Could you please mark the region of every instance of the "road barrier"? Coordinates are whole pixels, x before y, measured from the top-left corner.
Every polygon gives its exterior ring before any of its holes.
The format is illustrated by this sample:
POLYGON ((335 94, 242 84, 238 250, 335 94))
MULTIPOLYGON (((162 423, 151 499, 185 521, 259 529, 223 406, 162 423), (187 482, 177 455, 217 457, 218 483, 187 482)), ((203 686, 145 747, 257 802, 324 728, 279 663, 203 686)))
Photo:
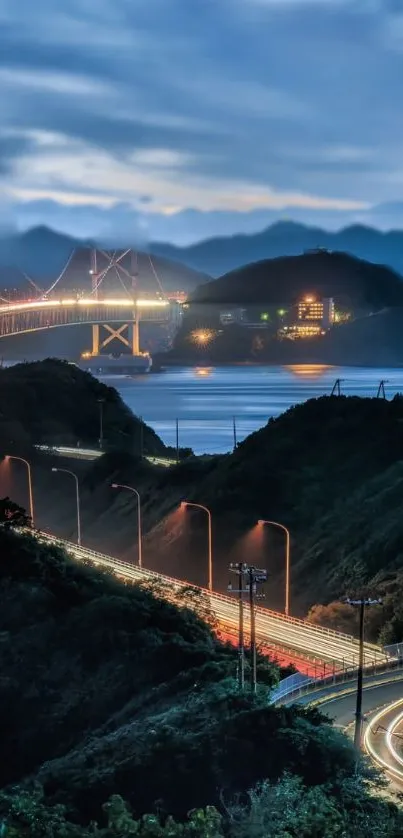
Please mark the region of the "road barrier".
MULTIPOLYGON (((284 615, 261 607, 256 607, 256 632, 258 642, 275 647, 280 651, 297 653, 322 669, 324 675, 331 665, 333 673, 350 666, 355 668, 358 662, 358 641, 350 635, 339 633, 332 629, 317 626, 301 619, 284 615)), ((216 592, 211 593, 206 589, 175 578, 122 561, 42 532, 38 536, 48 542, 58 544, 79 559, 89 561, 113 571, 116 575, 140 581, 151 581, 171 588, 177 593, 187 587, 197 589, 208 601, 212 612, 221 624, 227 624, 235 632, 238 627, 238 607, 236 602, 227 595, 216 592)), ((385 663, 386 657, 382 649, 372 644, 365 644, 366 665, 385 663)), ((245 632, 248 633, 249 617, 248 608, 244 610, 245 632)))
MULTIPOLYGON (((319 678, 311 678, 303 676, 299 679, 292 675, 282 680, 278 686, 270 695, 269 699, 270 703, 274 704, 291 703, 306 695, 311 693, 314 701, 314 695, 322 690, 356 680, 358 673, 358 669, 353 667, 346 667, 333 674, 319 678)), ((403 658, 395 658, 383 663, 375 664, 367 664, 364 668, 366 678, 373 676, 391 672, 401 672, 403 676, 403 658)))

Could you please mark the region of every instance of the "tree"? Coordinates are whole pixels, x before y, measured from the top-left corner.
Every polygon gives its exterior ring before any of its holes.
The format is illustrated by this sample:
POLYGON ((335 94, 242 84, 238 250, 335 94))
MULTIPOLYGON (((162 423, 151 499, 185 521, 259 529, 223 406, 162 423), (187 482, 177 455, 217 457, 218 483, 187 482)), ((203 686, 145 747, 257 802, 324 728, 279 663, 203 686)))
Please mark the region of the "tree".
POLYGON ((23 528, 32 526, 31 520, 24 509, 14 502, 9 497, 0 498, 0 524, 4 529, 8 529, 16 527, 23 528))

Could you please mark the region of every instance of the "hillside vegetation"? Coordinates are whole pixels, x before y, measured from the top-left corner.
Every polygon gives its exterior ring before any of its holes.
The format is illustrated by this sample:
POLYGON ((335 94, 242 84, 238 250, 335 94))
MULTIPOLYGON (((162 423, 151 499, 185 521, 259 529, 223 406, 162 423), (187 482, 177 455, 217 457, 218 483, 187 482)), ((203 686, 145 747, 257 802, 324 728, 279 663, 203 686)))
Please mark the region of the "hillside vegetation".
MULTIPOLYGON (((322 397, 294 407, 242 442, 232 455, 190 459, 168 470, 139 459, 140 423, 123 404, 118 395, 72 365, 52 361, 0 371, 4 397, 0 427, 3 453, 24 454, 34 441, 71 443, 80 437, 82 444, 97 445, 100 393, 104 398, 106 454, 96 462, 70 461, 28 453, 33 465, 36 525, 73 541, 76 537, 75 497, 72 482, 52 474, 51 466, 73 468, 79 476, 83 541, 89 547, 134 561, 137 556, 136 504, 132 493, 110 489, 113 482, 134 486, 141 494, 144 564, 152 569, 205 586, 207 579, 207 533, 205 516, 196 510, 179 511, 182 499, 205 504, 213 514, 214 583, 217 589, 227 590, 229 561, 246 558, 265 565, 270 573, 266 594, 267 606, 282 609, 284 604, 284 540, 280 531, 255 528, 259 519, 278 520, 290 528, 292 544, 291 602, 293 613, 304 615, 315 604, 325 605, 361 590, 383 595, 384 606, 376 610, 369 632, 387 642, 402 641, 403 627, 400 602, 403 586, 403 524, 400 509, 402 489, 403 435, 403 398, 389 400, 352 397, 322 397)), ((14 496, 20 504, 27 505, 26 473, 15 464, 0 470, 0 492, 14 496)), ((155 433, 143 426, 144 451, 157 453, 166 451, 155 433)))
POLYGON ((153 430, 140 421, 125 404, 116 390, 102 383, 73 364, 53 359, 44 361, 19 364, 12 367, 0 369, 0 448, 7 453, 37 444, 98 447, 100 430, 100 400, 102 400, 104 434, 109 448, 119 448, 139 454, 142 446, 144 453, 153 455, 164 454, 165 446, 153 430))
MULTIPOLYGON (((232 651, 215 640, 209 627, 186 608, 186 590, 180 608, 141 588, 123 584, 94 569, 76 564, 55 547, 44 546, 30 536, 19 536, 1 526, 0 531, 0 638, 2 745, 0 810, 5 838, 24 836, 35 838, 97 835, 120 838, 135 834, 148 838, 186 836, 216 838, 227 833, 231 838, 299 836, 343 837, 347 823, 354 826, 356 838, 365 837, 370 822, 373 836, 396 835, 402 820, 397 808, 369 795, 365 771, 356 772, 356 757, 350 741, 323 721, 317 710, 268 706, 266 690, 255 700, 237 693, 233 680, 236 657, 232 651), (99 830, 85 824, 95 817, 100 823, 99 830), (134 809, 135 821, 120 796, 134 809), (257 784, 249 797, 243 792, 257 784), (177 819, 165 822, 168 813, 177 819)), ((275 666, 265 663, 266 683, 275 683, 278 673, 275 666)))
POLYGON ((277 304, 288 305, 296 302, 300 297, 308 292, 319 296, 347 300, 352 307, 365 308, 372 311, 386 307, 403 305, 403 284, 399 275, 387 267, 373 264, 345 253, 320 251, 301 255, 262 260, 249 264, 223 275, 218 279, 198 287, 190 299, 193 303, 236 305, 261 304, 277 304))
MULTIPOLYGON (((210 507, 213 518, 214 582, 217 589, 226 590, 228 579, 228 562, 246 558, 266 567, 270 574, 265 596, 268 607, 284 608, 284 535, 271 528, 256 528, 258 519, 278 520, 290 528, 292 557, 291 598, 293 612, 304 616, 311 606, 365 590, 385 596, 385 606, 379 609, 372 631, 375 640, 381 628, 389 639, 402 640, 403 627, 390 622, 403 588, 403 523, 401 513, 403 446, 403 399, 399 395, 392 400, 331 396, 314 399, 290 409, 242 442, 234 453, 222 457, 191 458, 179 466, 164 470, 112 452, 93 464, 86 464, 82 479, 83 530, 86 545, 132 560, 136 557, 135 505, 130 493, 110 490, 111 481, 132 485, 141 493, 144 542, 142 556, 147 567, 205 586, 207 578, 207 534, 204 513, 180 510, 181 500, 192 500, 210 507)), ((42 483, 38 472, 38 513, 43 523, 57 533, 75 538, 73 505, 66 522, 66 502, 61 503, 60 496, 50 492, 52 474, 42 483)), ((60 480, 56 491, 66 491, 60 480)))

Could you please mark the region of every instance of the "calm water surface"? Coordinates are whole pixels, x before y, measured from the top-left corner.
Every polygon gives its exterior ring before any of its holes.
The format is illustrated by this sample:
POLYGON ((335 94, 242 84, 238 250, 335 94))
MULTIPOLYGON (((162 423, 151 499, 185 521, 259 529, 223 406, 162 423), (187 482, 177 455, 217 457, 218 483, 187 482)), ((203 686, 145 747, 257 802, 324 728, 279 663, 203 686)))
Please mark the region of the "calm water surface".
POLYGON ((129 407, 154 429, 167 445, 175 445, 176 433, 174 420, 179 419, 179 442, 181 447, 190 447, 197 453, 223 453, 232 449, 234 443, 233 428, 233 417, 235 417, 237 440, 241 441, 244 437, 266 424, 269 417, 278 415, 294 404, 304 401, 309 398, 329 394, 336 379, 344 379, 341 384, 342 392, 349 395, 375 396, 381 379, 386 379, 386 394, 389 399, 397 392, 403 392, 403 369, 378 369, 354 367, 341 368, 315 365, 294 365, 274 367, 224 367, 172 368, 160 374, 139 376, 133 379, 118 379, 107 382, 116 387, 129 407))

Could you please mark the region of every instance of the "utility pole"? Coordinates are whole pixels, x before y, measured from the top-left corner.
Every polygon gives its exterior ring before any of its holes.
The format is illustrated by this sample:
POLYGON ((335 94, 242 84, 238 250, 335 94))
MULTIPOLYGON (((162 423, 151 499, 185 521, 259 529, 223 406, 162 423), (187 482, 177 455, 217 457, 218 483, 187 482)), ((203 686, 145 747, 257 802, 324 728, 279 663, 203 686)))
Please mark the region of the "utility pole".
POLYGON ((233 420, 233 450, 235 451, 237 447, 237 435, 236 422, 236 418, 234 415, 233 420))
POLYGON ((105 400, 104 398, 100 398, 96 401, 98 401, 99 407, 99 447, 101 451, 103 448, 103 435, 104 437, 103 428, 103 411, 105 400))
POLYGON ((250 638, 251 660, 251 668, 250 685, 252 694, 256 694, 257 680, 256 653, 256 627, 255 598, 257 595, 257 584, 267 582, 267 571, 258 569, 243 562, 230 564, 230 570, 238 574, 239 580, 239 585, 237 590, 233 591, 231 582, 228 587, 230 593, 238 594, 239 606, 239 637, 238 644, 239 658, 238 679, 240 691, 244 689, 244 631, 243 608, 243 595, 247 593, 249 597, 250 615, 250 638), (244 588, 243 577, 247 578, 247 586, 244 588))
POLYGON ((345 601, 351 605, 359 608, 359 660, 357 678, 356 708, 355 715, 354 746, 358 752, 360 749, 361 741, 362 723, 363 719, 362 714, 363 673, 364 663, 364 627, 365 607, 382 604, 382 600, 377 599, 362 598, 355 600, 349 598, 345 601))
POLYGON ((381 380, 378 387, 377 394, 377 398, 381 398, 386 399, 385 384, 387 384, 389 380, 381 380))
POLYGON ((228 591, 231 593, 238 594, 239 612, 238 648, 238 683, 240 691, 243 691, 244 687, 245 666, 244 647, 244 625, 243 602, 243 594, 247 591, 243 587, 243 582, 244 566, 243 562, 230 564, 230 570, 238 574, 238 589, 233 591, 231 581, 228 586, 228 591))
POLYGON ((256 620, 254 595, 256 591, 256 585, 254 577, 254 568, 250 566, 248 575, 249 591, 250 619, 250 638, 251 660, 251 690, 252 694, 256 694, 257 681, 256 658, 256 620))
POLYGON ((176 419, 176 459, 177 465, 179 462, 179 421, 177 417, 176 419))
POLYGON ((139 416, 140 428, 140 458, 143 459, 144 443, 144 427, 143 418, 139 416))
POLYGON ((341 384, 345 379, 338 378, 335 382, 332 389, 331 394, 331 396, 341 396, 341 384))

